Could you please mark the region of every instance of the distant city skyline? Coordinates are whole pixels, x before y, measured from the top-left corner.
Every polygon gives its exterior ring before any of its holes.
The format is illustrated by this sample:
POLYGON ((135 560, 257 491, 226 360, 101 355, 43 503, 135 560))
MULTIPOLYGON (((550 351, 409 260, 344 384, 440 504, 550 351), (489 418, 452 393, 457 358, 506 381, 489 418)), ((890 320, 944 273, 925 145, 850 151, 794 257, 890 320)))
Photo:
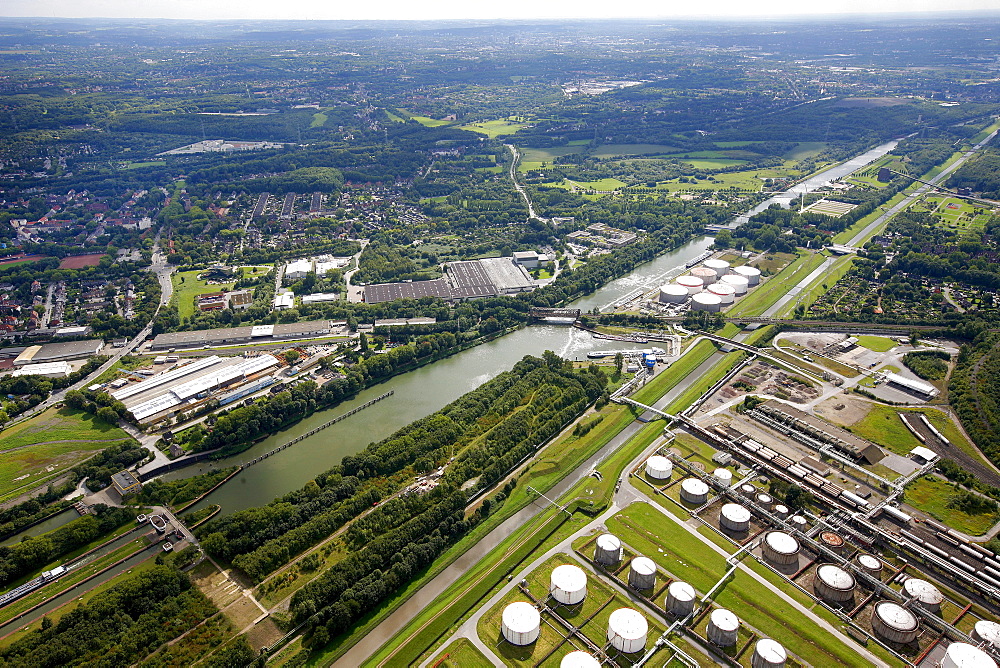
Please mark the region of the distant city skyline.
POLYGON ((842 0, 836 3, 806 3, 790 0, 766 0, 750 3, 733 0, 704 0, 698 3, 644 0, 625 4, 555 0, 545 1, 511 0, 501 3, 474 3, 449 0, 420 3, 389 0, 378 3, 343 3, 314 0, 289 0, 285 2, 266 0, 173 0, 169 2, 136 2, 132 0, 8 0, 0 4, 0 17, 121 18, 223 20, 241 19, 314 20, 394 20, 633 18, 745 18, 776 16, 866 15, 933 12, 979 12, 1000 10, 1000 0, 958 0, 943 6, 938 0, 885 0, 875 3, 865 0, 842 0))

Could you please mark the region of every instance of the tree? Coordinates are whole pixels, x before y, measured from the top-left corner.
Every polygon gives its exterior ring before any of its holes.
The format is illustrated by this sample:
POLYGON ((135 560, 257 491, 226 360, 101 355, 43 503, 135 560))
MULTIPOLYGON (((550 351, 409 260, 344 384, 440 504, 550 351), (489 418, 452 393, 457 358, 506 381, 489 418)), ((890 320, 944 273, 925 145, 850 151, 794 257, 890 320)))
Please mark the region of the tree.
POLYGON ((359 342, 360 352, 364 353, 369 351, 368 339, 365 333, 361 333, 359 336, 359 342))
POLYGON ((301 356, 299 352, 295 350, 289 350, 284 353, 284 358, 289 365, 293 365, 301 356))
POLYGON ((98 409, 96 416, 110 425, 116 425, 120 422, 120 417, 116 411, 109 407, 105 406, 98 409))
POLYGON ((624 357, 621 352, 617 352, 614 357, 614 361, 617 374, 620 376, 623 371, 624 363, 624 357))

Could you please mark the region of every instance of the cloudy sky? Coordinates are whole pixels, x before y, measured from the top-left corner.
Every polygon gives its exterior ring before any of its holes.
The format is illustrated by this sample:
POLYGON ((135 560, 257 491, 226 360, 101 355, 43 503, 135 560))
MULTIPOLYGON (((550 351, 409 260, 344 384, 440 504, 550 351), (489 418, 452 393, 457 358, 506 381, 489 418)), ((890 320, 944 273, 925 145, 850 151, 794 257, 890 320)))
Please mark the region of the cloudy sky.
POLYGON ((209 19, 441 19, 659 17, 710 17, 769 16, 799 14, 887 13, 935 11, 1000 11, 1000 0, 880 0, 829 0, 825 2, 804 3, 800 0, 699 0, 636 0, 626 3, 589 0, 505 0, 498 2, 459 0, 382 0, 378 2, 353 2, 348 0, 0 0, 0 16, 209 19))

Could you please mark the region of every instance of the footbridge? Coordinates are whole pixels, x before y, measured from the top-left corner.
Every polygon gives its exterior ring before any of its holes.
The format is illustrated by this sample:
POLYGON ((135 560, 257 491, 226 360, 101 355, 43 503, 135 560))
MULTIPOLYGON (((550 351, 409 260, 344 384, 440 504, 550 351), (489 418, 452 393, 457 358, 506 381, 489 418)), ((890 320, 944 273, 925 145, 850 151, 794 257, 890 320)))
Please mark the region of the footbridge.
POLYGON ((795 365, 795 363, 785 359, 781 359, 770 354, 761 348, 730 339, 705 332, 695 330, 695 333, 699 336, 731 348, 744 351, 757 356, 780 366, 795 366, 798 372, 812 377, 817 380, 822 381, 825 379, 813 372, 795 365))
POLYGON ((679 419, 677 417, 654 407, 643 404, 629 397, 622 396, 613 398, 616 402, 629 404, 650 412, 654 413, 670 421, 673 421, 679 419))
POLYGON ((575 320, 579 319, 582 312, 580 309, 556 308, 532 308, 529 312, 529 317, 537 319, 545 319, 552 318, 567 319, 571 318, 575 320))

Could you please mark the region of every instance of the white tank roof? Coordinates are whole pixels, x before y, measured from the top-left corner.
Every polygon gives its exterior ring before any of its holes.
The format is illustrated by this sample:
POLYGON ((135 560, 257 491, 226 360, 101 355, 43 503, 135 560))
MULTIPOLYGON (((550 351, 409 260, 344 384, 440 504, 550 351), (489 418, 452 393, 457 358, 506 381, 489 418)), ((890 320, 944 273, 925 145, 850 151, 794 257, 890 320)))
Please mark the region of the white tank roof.
POLYGON ((777 664, 784 663, 787 659, 787 653, 785 649, 781 644, 774 640, 769 638, 763 638, 757 642, 755 649, 756 653, 763 659, 770 663, 777 664))
POLYGON ((910 631, 916 628, 917 624, 917 619, 909 610, 894 602, 882 602, 876 605, 876 613, 882 621, 892 628, 902 631, 910 631))
POLYGON ((941 662, 941 668, 996 668, 997 664, 987 653, 977 647, 966 643, 954 642, 949 645, 941 662))
POLYGON ((668 591, 671 596, 680 601, 686 601, 693 600, 696 596, 695 589, 689 583, 681 581, 674 581, 669 586, 668 591))
POLYGON ((733 475, 731 471, 727 469, 723 468, 718 468, 713 471, 713 476, 719 479, 728 481, 732 479, 733 475))
POLYGON ((585 651, 578 650, 570 653, 563 657, 560 663, 560 668, 601 668, 602 663, 585 651))
POLYGON ((698 478, 686 478, 681 482, 682 489, 691 495, 703 495, 708 493, 709 489, 707 484, 698 478))
POLYGON ((938 588, 928 581, 916 578, 909 578, 904 582, 903 587, 907 595, 915 598, 920 602, 925 604, 934 605, 940 604, 943 600, 943 595, 938 588))
POLYGON ((645 618, 636 610, 629 608, 620 608, 611 613, 609 620, 609 629, 619 636, 626 639, 636 640, 644 637, 648 631, 648 624, 645 618))
POLYGON ((707 288, 708 292, 721 296, 728 295, 735 295, 736 290, 733 286, 727 283, 715 283, 707 288))
POLYGON ((756 496, 757 501, 763 504, 769 504, 773 502, 773 497, 765 493, 761 493, 756 496))
POLYGON ((504 625, 514 633, 530 633, 539 627, 540 621, 540 615, 538 611, 532 604, 525 602, 515 602, 507 605, 502 614, 502 620, 504 625))
POLYGON ((733 269, 734 272, 740 275, 748 277, 751 276, 760 276, 761 272, 758 268, 752 266, 746 265, 741 265, 733 269))
POLYGON ((838 566, 831 564, 823 564, 817 570, 817 575, 824 583, 833 588, 844 590, 852 588, 855 583, 852 575, 838 566))
POLYGON ((606 533, 598 537, 597 541, 597 545, 603 549, 613 551, 621 548, 621 542, 619 538, 612 534, 606 533))
POLYGON ((668 470, 672 469, 672 461, 661 455, 653 455, 646 460, 646 465, 657 470, 668 470))
POLYGON ((690 270, 691 275, 701 277, 709 277, 710 280, 714 279, 717 275, 715 271, 708 267, 696 267, 690 270))
POLYGON ((774 512, 781 514, 788 514, 789 510, 786 505, 781 504, 777 504, 774 508, 774 512))
POLYGON ((803 516, 799 515, 796 515, 791 518, 792 522, 797 525, 804 526, 807 522, 803 516))
POLYGON ((881 562, 874 556, 867 554, 863 554, 856 557, 859 564, 865 568, 871 570, 879 570, 882 566, 881 562))
POLYGON ((721 514, 731 521, 736 522, 749 522, 751 515, 750 511, 742 505, 731 503, 723 506, 721 514))
POLYGON ((721 296, 709 292, 704 292, 693 295, 692 301, 704 305, 721 305, 721 296))
POLYGON ((723 631, 736 631, 739 627, 739 620, 735 613, 726 609, 721 608, 714 610, 711 614, 711 622, 718 628, 723 631))
POLYGON ((687 289, 683 286, 678 284, 667 284, 660 287, 660 292, 666 294, 670 294, 679 296, 684 295, 685 297, 688 293, 687 289))
POLYGON ((585 588, 587 584, 587 578, 585 573, 580 567, 568 564, 557 566, 551 573, 551 585, 566 591, 578 591, 585 588))
POLYGON ((739 274, 729 274, 719 279, 723 282, 734 286, 740 286, 747 287, 749 283, 747 277, 739 274))
POLYGON ((730 263, 726 261, 719 259, 707 259, 703 264, 707 267, 716 271, 729 269, 730 263))
POLYGON ((703 287, 704 282, 701 278, 691 275, 684 275, 678 277, 675 281, 678 285, 694 287, 703 287))
POLYGON ((765 539, 769 547, 778 553, 785 554, 794 554, 799 548, 798 541, 794 537, 787 533, 779 531, 772 531, 767 534, 765 539))
POLYGON ((656 572, 656 565, 650 558, 642 556, 636 556, 631 562, 631 569, 637 573, 643 575, 649 575, 656 572))
POLYGON ((1000 648, 1000 624, 991 621, 981 620, 974 624, 975 633, 984 641, 990 643, 993 647, 1000 648))

